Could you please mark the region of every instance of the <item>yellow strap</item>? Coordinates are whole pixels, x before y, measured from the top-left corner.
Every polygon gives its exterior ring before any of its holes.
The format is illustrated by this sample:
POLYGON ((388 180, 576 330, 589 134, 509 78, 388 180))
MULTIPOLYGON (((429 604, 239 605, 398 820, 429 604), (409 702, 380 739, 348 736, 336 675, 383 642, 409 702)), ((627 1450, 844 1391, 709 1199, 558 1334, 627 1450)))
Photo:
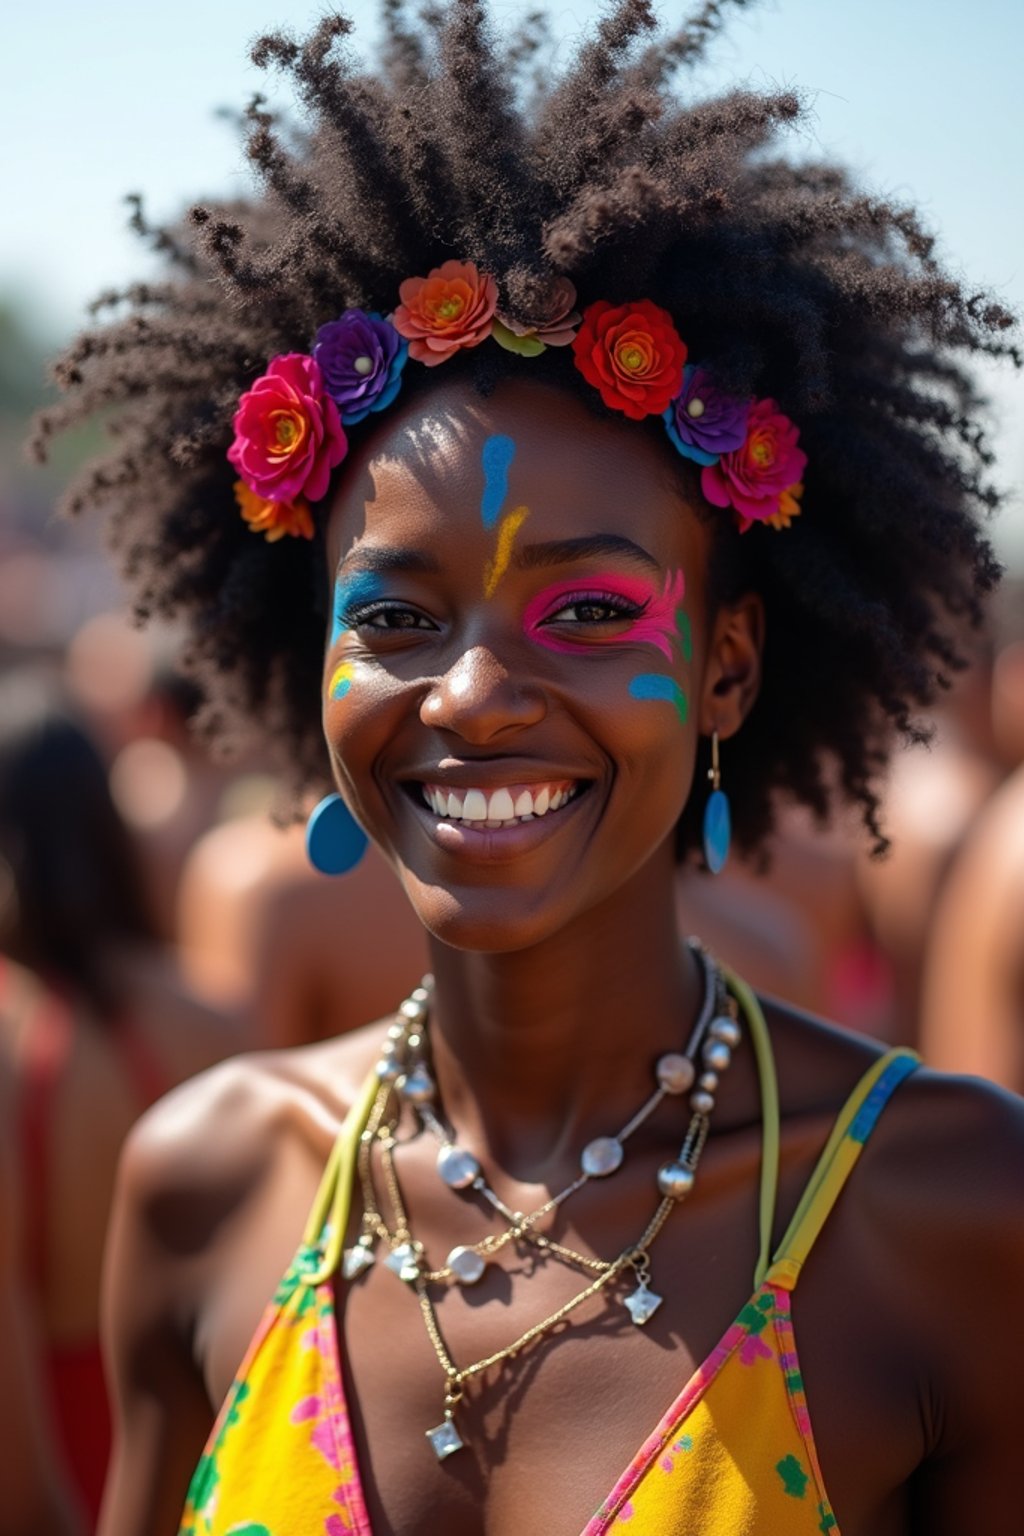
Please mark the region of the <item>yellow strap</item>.
POLYGON ((337 1268, 341 1255, 348 1224, 354 1178, 361 1136, 368 1120, 380 1083, 375 1071, 371 1071, 343 1123, 335 1142, 310 1213, 304 1235, 304 1242, 311 1246, 319 1242, 330 1212, 329 1236, 320 1265, 307 1276, 308 1284, 317 1285, 329 1279, 337 1268))
POLYGON ((904 1048, 896 1048, 879 1057, 861 1077, 838 1114, 827 1141, 774 1257, 767 1278, 789 1289, 794 1288, 803 1264, 860 1155, 865 1143, 848 1135, 857 1115, 880 1079, 894 1062, 905 1059, 917 1063, 920 1059, 917 1053, 904 1048))
POLYGON ((762 1149, 759 1196, 759 1253, 754 1280, 755 1289, 761 1285, 769 1268, 771 1253, 771 1239, 776 1204, 780 1151, 780 1107, 774 1059, 768 1027, 758 1000, 748 985, 735 973, 723 968, 728 985, 739 1003, 747 1022, 754 1050, 760 1085, 762 1108, 762 1149))

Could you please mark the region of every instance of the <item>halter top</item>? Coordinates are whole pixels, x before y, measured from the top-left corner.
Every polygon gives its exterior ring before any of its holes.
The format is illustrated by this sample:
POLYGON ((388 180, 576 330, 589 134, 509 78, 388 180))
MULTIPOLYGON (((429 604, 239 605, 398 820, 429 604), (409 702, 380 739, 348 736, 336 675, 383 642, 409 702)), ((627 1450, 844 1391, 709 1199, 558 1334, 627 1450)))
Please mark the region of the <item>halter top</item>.
MULTIPOLYGON (((774 1255, 769 1252, 778 1172, 779 1118, 773 1059, 764 1017, 748 988, 731 977, 749 1023, 761 1078, 763 1129, 760 1212, 761 1254, 751 1295, 717 1346, 687 1381, 579 1536, 702 1536, 839 1536, 815 1449, 793 1329, 791 1298, 810 1250, 894 1089, 920 1064, 916 1053, 898 1048, 881 1057, 865 1073, 842 1108, 788 1229, 774 1255)), ((256 1332, 214 1427, 189 1489, 178 1536, 372 1536, 344 1391, 333 1285, 347 1223, 358 1143, 379 1085, 374 1074, 342 1126, 301 1244, 256 1332)))

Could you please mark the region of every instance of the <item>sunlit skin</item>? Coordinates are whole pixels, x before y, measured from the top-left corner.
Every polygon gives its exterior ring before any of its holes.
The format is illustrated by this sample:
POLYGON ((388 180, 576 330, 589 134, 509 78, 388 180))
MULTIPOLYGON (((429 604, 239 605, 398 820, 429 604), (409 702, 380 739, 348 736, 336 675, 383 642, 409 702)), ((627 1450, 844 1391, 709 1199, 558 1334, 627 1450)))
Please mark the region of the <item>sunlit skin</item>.
POLYGON ((540 446, 536 408, 551 391, 507 387, 502 393, 502 424, 517 450, 508 467, 507 502, 531 507, 531 518, 490 601, 483 599, 479 575, 493 555, 493 534, 481 517, 482 449, 495 440, 484 401, 470 400, 451 421, 457 390, 432 395, 429 408, 394 413, 373 457, 351 464, 332 517, 328 548, 337 565, 335 612, 339 633, 325 660, 327 678, 342 660, 352 665, 354 683, 336 719, 329 706, 324 721, 339 775, 362 822, 391 856, 426 927, 449 944, 513 952, 564 932, 569 921, 612 923, 624 937, 639 905, 631 883, 657 883, 668 911, 673 869, 672 833, 691 784, 697 736, 713 712, 721 734, 731 734, 756 681, 756 630, 745 616, 744 684, 708 699, 708 710, 683 729, 676 711, 631 695, 630 683, 651 668, 653 648, 665 657, 664 672, 694 698, 707 653, 685 661, 675 618, 687 569, 706 565, 709 529, 689 511, 660 451, 636 440, 626 507, 615 478, 620 432, 575 408, 570 441, 560 432, 561 466, 540 446), (580 784, 577 800, 549 819, 492 835, 437 823, 416 788, 446 776, 485 788, 547 779, 580 784), (517 402, 532 402, 518 423, 517 402))
MULTIPOLYGON (((673 834, 687 797, 707 793, 693 773, 699 737, 719 731, 726 785, 758 687, 766 615, 753 593, 711 611, 707 594, 712 525, 658 434, 591 415, 574 397, 532 382, 503 383, 485 401, 466 384, 438 377, 429 391, 395 404, 353 449, 328 507, 326 595, 334 610, 322 665, 323 725, 336 783, 395 868, 429 934, 436 990, 429 1035, 444 1116, 510 1208, 530 1211, 573 1178, 585 1142, 622 1126, 649 1094, 657 1055, 681 1046, 697 1009, 697 977, 675 930, 673 834), (542 818, 482 829, 428 807, 424 783, 461 789, 571 784, 575 796, 542 818), (492 526, 481 517, 484 443, 501 436, 516 444, 492 526), (503 510, 530 508, 491 597, 483 584, 503 510), (686 624, 677 611, 653 632, 647 617, 683 574, 686 624), (647 609, 613 611, 642 586, 647 609)), ((339 1350, 373 1536, 576 1536, 751 1294, 763 1109, 752 1052, 745 1041, 722 1085, 693 1195, 667 1224, 650 1257, 662 1307, 642 1331, 615 1302, 595 1303, 499 1374, 475 1381, 459 1411, 468 1449, 439 1465, 423 1435, 441 1416, 442 1376, 414 1299, 381 1264, 337 1293, 339 1350)), ((933 1536, 952 1478, 964 1506, 978 1475, 977 1426, 1012 1421, 1020 1377, 988 1339, 989 1318, 1015 1316, 1016 1122, 985 1090, 949 1084, 923 1069, 892 1103, 812 1255, 793 1307, 818 1453, 843 1536, 933 1536), (950 1272, 951 1230, 972 1262, 950 1272)), ((335 1041, 240 1063, 170 1102, 148 1126, 126 1180, 135 1209, 115 1228, 108 1313, 116 1326, 119 1378, 149 1410, 129 1417, 103 1536, 173 1536, 186 1484, 263 1311, 292 1256, 341 1119, 376 1061, 388 1020, 335 1041)), ((767 1003, 782 1106, 776 1242, 788 1224, 838 1112, 879 1047, 767 1003)), ((471 1290, 451 1289, 437 1302, 442 1330, 460 1364, 490 1355, 580 1290, 580 1276, 512 1254, 471 1290)), ((561 1209, 559 1238, 589 1253, 611 1258, 635 1240, 654 1207, 656 1170, 680 1145, 679 1105, 664 1104, 636 1136, 616 1177, 586 1187, 561 1209)), ((495 1231, 482 1204, 455 1199, 436 1177, 436 1143, 407 1121, 395 1155, 404 1201, 431 1257, 495 1231)))

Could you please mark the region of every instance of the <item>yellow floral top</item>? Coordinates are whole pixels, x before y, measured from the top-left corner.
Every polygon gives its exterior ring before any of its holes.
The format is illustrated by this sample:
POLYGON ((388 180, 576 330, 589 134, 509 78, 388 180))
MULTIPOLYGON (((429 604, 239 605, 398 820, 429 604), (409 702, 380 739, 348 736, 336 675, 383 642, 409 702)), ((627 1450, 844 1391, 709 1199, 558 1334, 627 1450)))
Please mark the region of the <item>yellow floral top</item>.
MULTIPOLYGON (((769 1264, 763 1242, 763 1275, 720 1342, 685 1385, 579 1536, 695 1536, 839 1536, 818 1462, 793 1330, 791 1298, 809 1251, 893 1090, 919 1065, 914 1053, 897 1049, 880 1058, 861 1079, 840 1114, 785 1237, 769 1264)), ((344 1233, 356 1148, 376 1086, 373 1081, 343 1126, 302 1246, 273 1298, 223 1406, 190 1487, 178 1536, 372 1536, 345 1402, 332 1278, 340 1245, 330 1234, 344 1233)), ((770 1233, 777 1173, 778 1110, 764 1018, 756 1035, 765 1119, 761 1212, 762 1234, 770 1233)))

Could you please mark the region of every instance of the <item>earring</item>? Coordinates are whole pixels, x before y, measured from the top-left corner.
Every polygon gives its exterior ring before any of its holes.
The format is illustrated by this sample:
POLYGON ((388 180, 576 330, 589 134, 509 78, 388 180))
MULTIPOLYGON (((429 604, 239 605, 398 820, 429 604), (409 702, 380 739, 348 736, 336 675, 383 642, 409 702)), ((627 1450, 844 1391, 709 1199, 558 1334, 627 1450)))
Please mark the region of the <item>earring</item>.
POLYGON ((731 817, 728 797, 720 787, 721 779, 719 756, 719 740, 717 731, 712 732, 712 762, 708 774, 712 789, 707 801, 703 821, 703 846, 706 865, 712 874, 720 873, 726 862, 731 842, 731 817))
POLYGON ((341 875, 350 871, 359 863, 368 846, 368 839, 339 794, 333 793, 322 799, 310 815, 306 829, 306 846, 308 858, 315 869, 327 875, 341 875))

